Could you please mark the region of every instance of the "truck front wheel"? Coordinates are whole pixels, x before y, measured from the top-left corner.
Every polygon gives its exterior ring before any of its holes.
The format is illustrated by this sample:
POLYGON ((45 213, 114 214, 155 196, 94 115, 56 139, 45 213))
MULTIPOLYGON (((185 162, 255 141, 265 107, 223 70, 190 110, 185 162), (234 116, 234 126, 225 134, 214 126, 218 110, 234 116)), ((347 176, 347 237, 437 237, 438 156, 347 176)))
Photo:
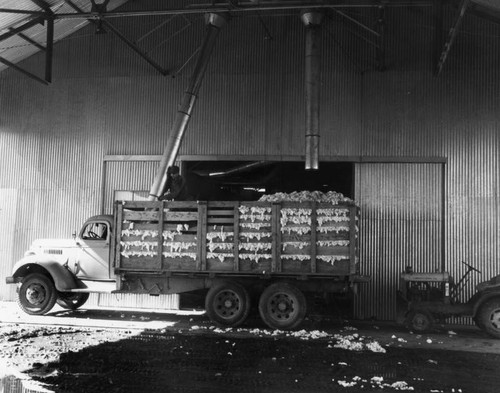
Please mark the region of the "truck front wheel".
POLYGON ((210 319, 220 326, 229 327, 234 327, 243 323, 248 316, 250 309, 250 297, 247 290, 240 284, 233 282, 224 282, 210 288, 205 299, 205 306, 206 312, 210 319))
POLYGON ((65 309, 71 310, 75 310, 82 306, 87 301, 89 297, 89 293, 59 292, 58 296, 56 301, 59 306, 65 309))
POLYGON ((305 297, 301 291, 294 286, 287 283, 275 283, 266 288, 260 297, 259 304, 259 311, 261 318, 265 324, 274 329, 293 329, 301 324, 305 317, 307 309, 305 297))
POLYGON ((492 336, 496 338, 500 338, 500 297, 496 297, 486 301, 480 308, 477 314, 475 319, 478 326, 487 333, 492 336))
POLYGON ((28 314, 33 315, 43 315, 52 309, 57 299, 57 292, 51 279, 43 274, 33 273, 24 278, 18 292, 18 303, 22 310, 28 314))

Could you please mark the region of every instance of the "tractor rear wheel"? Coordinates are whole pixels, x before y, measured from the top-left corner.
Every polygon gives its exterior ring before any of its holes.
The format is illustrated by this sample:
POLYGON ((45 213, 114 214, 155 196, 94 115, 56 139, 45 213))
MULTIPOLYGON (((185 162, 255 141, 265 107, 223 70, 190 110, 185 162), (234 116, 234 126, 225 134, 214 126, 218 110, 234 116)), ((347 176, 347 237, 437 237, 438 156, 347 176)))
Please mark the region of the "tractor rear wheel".
POLYGON ((481 305, 475 318, 477 326, 493 337, 500 338, 500 297, 496 297, 486 301, 485 303, 481 305))

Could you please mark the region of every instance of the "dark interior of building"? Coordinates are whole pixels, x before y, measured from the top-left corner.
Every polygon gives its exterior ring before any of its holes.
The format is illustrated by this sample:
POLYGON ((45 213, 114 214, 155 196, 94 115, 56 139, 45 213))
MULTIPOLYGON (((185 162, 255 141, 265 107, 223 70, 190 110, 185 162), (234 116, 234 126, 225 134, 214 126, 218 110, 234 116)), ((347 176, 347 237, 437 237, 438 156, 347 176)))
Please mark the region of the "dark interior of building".
POLYGON ((185 163, 184 170, 190 197, 195 200, 244 200, 248 201, 257 200, 264 194, 272 194, 280 192, 290 193, 297 190, 310 191, 319 191, 323 192, 334 191, 342 193, 346 197, 353 198, 353 164, 348 162, 321 162, 317 171, 309 171, 304 169, 304 163, 297 161, 293 162, 279 161, 189 161, 185 163))

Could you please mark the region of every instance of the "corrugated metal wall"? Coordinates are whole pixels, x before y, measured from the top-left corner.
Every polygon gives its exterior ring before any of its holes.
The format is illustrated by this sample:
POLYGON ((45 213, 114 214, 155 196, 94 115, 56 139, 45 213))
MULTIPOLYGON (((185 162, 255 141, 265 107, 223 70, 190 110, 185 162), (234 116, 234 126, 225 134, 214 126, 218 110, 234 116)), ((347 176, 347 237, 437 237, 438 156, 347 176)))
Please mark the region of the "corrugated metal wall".
POLYGON ((356 305, 357 317, 368 318, 374 317, 385 320, 395 319, 396 293, 399 283, 399 276, 406 266, 412 266, 415 272, 430 272, 441 271, 441 253, 443 244, 442 233, 442 215, 443 211, 442 188, 442 164, 400 163, 386 164, 382 163, 356 164, 356 174, 355 193, 361 209, 360 233, 362 273, 371 276, 370 284, 363 284, 356 305))
MULTIPOLYGON (((0 261, 9 261, 13 252, 13 249, 16 237, 15 225, 17 209, 17 189, 0 189, 0 261)), ((11 272, 11 264, 7 263, 0 263, 0 279, 2 283, 0 287, 0 299, 12 298, 14 294, 14 287, 4 285, 5 277, 10 276, 11 272)))
MULTIPOLYGON (((463 296, 471 296, 475 282, 499 273, 499 161, 500 85, 499 26, 467 14, 441 76, 432 75, 433 18, 430 9, 387 9, 387 71, 374 71, 374 47, 359 37, 362 31, 336 14, 326 20, 322 42, 321 137, 320 155, 331 160, 346 157, 359 162, 365 157, 396 157, 401 161, 435 156, 447 159, 445 178, 445 266, 457 278, 464 270, 459 261, 464 259, 484 271, 481 277, 475 276, 463 296)), ((16 239, 8 265, 20 257, 33 238, 69 236, 87 216, 100 213, 101 204, 109 208, 113 190, 149 186, 148 177, 155 171, 151 165, 107 163, 103 172, 105 155, 161 155, 193 64, 192 60, 175 78, 163 77, 110 34, 97 36, 90 25, 55 46, 54 81, 48 88, 11 71, 0 74, 0 188, 17 190, 16 239)), ((265 39, 266 31, 257 17, 235 17, 220 33, 180 154, 191 155, 300 157, 304 150, 303 46, 305 29, 298 16, 291 11, 286 15, 262 17, 273 39, 265 39)), ((392 164, 363 164, 358 167, 356 182, 367 220, 364 224, 361 262, 365 271, 377 273, 374 263, 385 261, 383 275, 375 278, 366 293, 375 294, 385 301, 361 310, 366 317, 372 307, 377 318, 392 318, 395 276, 408 261, 431 268, 440 248, 430 243, 435 223, 419 202, 404 199, 413 192, 430 200, 437 177, 435 164, 397 167, 392 164), (395 212, 393 204, 405 212, 406 219, 385 219, 395 212), (365 198, 371 195, 382 195, 382 199, 365 198)), ((163 67, 178 71, 201 43, 203 36, 202 16, 191 16, 166 23, 154 34, 139 41, 163 67)), ((119 18, 112 22, 133 41, 166 21, 167 17, 119 18)), ((376 21, 376 11, 351 10, 352 15, 372 27, 376 21)), ((31 70, 43 70, 44 56, 33 56, 23 64, 31 70)), ((446 7, 445 27, 451 25, 454 16, 451 7, 446 7)))
POLYGON ((149 191, 151 184, 151 179, 154 178, 159 162, 157 161, 110 161, 106 163, 104 209, 104 213, 111 214, 113 210, 114 192, 119 190, 142 191, 149 191))

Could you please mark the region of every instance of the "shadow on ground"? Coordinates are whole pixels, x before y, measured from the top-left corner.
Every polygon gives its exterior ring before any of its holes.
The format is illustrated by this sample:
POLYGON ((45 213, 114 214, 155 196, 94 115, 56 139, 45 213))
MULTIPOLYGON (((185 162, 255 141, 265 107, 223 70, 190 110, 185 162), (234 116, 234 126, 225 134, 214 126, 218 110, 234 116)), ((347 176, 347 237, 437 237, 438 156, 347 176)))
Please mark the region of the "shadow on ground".
POLYGON ((136 336, 115 342, 108 342, 76 352, 62 354, 59 361, 44 366, 45 377, 35 377, 57 392, 235 392, 335 392, 349 386, 349 392, 363 392, 376 390, 393 391, 410 388, 415 392, 498 392, 500 377, 498 373, 499 355, 424 349, 388 348, 386 353, 376 353, 368 351, 352 351, 334 348, 335 341, 324 339, 306 341, 288 337, 252 337, 240 338, 211 333, 200 335, 190 335, 167 332, 144 332, 136 336))

